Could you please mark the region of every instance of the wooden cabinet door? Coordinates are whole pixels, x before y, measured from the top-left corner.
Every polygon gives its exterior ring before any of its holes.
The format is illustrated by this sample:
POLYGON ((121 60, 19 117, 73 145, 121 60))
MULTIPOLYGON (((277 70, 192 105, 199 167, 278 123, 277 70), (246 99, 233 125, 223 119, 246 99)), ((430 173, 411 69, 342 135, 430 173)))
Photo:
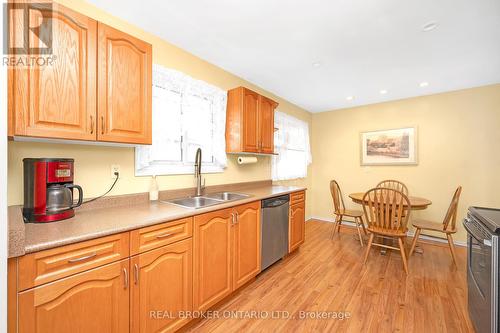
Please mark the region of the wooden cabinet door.
MULTIPOLYGON (((96 140, 96 50, 97 22, 85 16, 54 3, 52 9, 39 3, 26 5, 35 10, 29 10, 28 19, 30 26, 38 26, 42 20, 50 21, 52 25, 52 42, 53 54, 43 66, 19 67, 9 70, 9 115, 10 135, 86 140, 96 140)), ((12 39, 23 41, 23 11, 13 10, 13 24, 10 31, 12 39)), ((34 33, 28 33, 29 43, 31 47, 43 46, 34 33)), ((36 57, 38 55, 25 55, 36 57)))
POLYGON ((247 89, 243 89, 243 114, 242 119, 243 133, 242 148, 243 152, 259 152, 259 146, 260 142, 259 133, 259 95, 252 91, 247 89))
POLYGON ((260 272, 261 260, 260 217, 260 202, 253 202, 253 203, 242 205, 235 208, 236 219, 233 229, 233 290, 237 289, 256 276, 260 272))
POLYGON ((295 204, 292 204, 290 208, 289 227, 289 252, 291 252, 298 248, 305 240, 305 202, 303 201, 295 204))
POLYGON ((121 261, 104 266, 19 293, 18 300, 20 318, 18 322, 20 333, 48 332, 55 333, 80 332, 113 332, 120 333, 129 331, 129 259, 121 261))
POLYGON ((182 314, 192 310, 192 239, 187 239, 139 255, 131 258, 131 269, 132 273, 131 290, 131 316, 132 332, 174 332, 190 320, 182 314))
POLYGON ((151 110, 152 96, 151 91, 152 80, 151 76, 152 70, 152 50, 151 45, 99 22, 98 30, 98 141, 105 141, 144 144, 151 144, 151 110))
POLYGON ((195 311, 207 309, 231 293, 232 289, 231 254, 232 209, 225 209, 196 216, 194 217, 194 239, 193 288, 194 292, 193 297, 193 307, 195 311))
POLYGON ((270 154, 274 153, 274 111, 276 107, 276 103, 268 98, 261 96, 260 100, 259 109, 259 125, 260 135, 259 133, 260 141, 260 152, 270 154))

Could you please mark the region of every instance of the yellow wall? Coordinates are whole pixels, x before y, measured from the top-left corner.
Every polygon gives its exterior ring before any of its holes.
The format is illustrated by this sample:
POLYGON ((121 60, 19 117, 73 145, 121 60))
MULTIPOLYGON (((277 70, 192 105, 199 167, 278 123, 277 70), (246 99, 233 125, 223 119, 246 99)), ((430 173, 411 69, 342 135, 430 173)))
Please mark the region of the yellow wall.
POLYGON ((334 178, 339 182, 344 194, 346 205, 352 208, 358 208, 346 197, 349 193, 366 191, 384 179, 398 179, 407 184, 411 195, 425 197, 434 202, 427 210, 411 213, 416 217, 442 221, 454 190, 459 185, 463 186, 457 223, 459 231, 455 238, 464 242, 466 236, 461 221, 469 206, 478 205, 500 207, 500 197, 497 192, 500 186, 500 84, 484 87, 347 109, 314 114, 313 119, 313 155, 314 163, 312 169, 312 216, 330 218, 332 213, 329 189, 329 181, 334 178), (407 126, 418 126, 418 156, 419 162, 417 166, 360 166, 360 132, 364 131, 397 128, 407 126))
MULTIPOLYGON (((8 190, 8 205, 21 204, 23 199, 22 164, 22 157, 62 157, 75 158, 76 168, 76 183, 83 186, 86 197, 92 197, 103 193, 111 185, 110 168, 111 164, 120 164, 122 177, 111 194, 122 194, 148 191, 150 181, 149 177, 134 177, 134 153, 133 148, 117 148, 83 145, 73 145, 15 142, 10 142, 8 146, 9 153, 8 170, 9 181, 8 190)), ((242 85, 250 88, 279 102, 278 110, 285 112, 311 123, 311 114, 300 108, 250 83, 156 37, 81 0, 62 0, 58 2, 74 10, 135 36, 152 44, 153 48, 153 62, 171 68, 181 71, 195 78, 200 79, 226 90, 242 85)), ((206 175, 206 184, 210 185, 271 179, 271 165, 269 157, 258 157, 259 161, 256 165, 237 166, 235 156, 230 156, 227 169, 224 173, 206 175)), ((158 179, 160 190, 189 187, 195 186, 193 175, 183 175, 181 176, 163 176, 158 179)), ((310 178, 294 181, 293 184, 301 185, 310 187, 310 178)))
MULTIPOLYGON (((81 0, 61 0, 57 2, 149 42, 153 45, 153 62, 176 69, 196 78, 226 89, 244 85, 280 102, 279 110, 309 122, 313 159, 308 178, 280 183, 309 187, 305 215, 331 219, 331 202, 328 185, 330 179, 337 179, 342 187, 349 207, 357 207, 347 199, 347 193, 364 191, 375 185, 379 180, 390 178, 400 179, 407 184, 412 195, 429 198, 434 202, 426 211, 414 212, 414 216, 441 221, 454 190, 459 183, 464 187, 459 209, 461 219, 469 205, 500 206, 500 199, 496 191, 500 185, 500 157, 498 153, 500 145, 500 85, 496 85, 354 108, 321 113, 312 115, 304 110, 250 83, 168 43, 159 38, 108 14, 81 0), (359 159, 359 133, 363 131, 410 126, 418 126, 418 166, 383 166, 361 167, 359 159)), ((86 198, 100 195, 111 185, 110 164, 120 164, 122 177, 111 195, 149 191, 150 177, 134 177, 134 148, 119 148, 99 146, 16 142, 8 142, 8 204, 22 204, 22 158, 27 157, 70 157, 76 160, 76 182, 84 187, 86 198)), ((237 166, 235 156, 229 156, 228 167, 224 173, 206 175, 208 185, 271 179, 271 161, 269 157, 260 157, 256 165, 237 166)), ((159 176, 160 190, 195 186, 193 175, 159 176)), ((466 236, 459 222, 458 240, 464 240, 466 236)))

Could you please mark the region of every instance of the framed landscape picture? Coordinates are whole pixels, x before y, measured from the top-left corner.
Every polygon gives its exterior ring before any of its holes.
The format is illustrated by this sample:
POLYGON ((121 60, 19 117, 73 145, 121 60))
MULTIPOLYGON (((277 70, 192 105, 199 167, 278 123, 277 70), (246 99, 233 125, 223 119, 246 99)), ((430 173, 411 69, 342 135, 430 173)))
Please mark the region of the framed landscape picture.
POLYGON ((364 132, 361 133, 361 165, 417 165, 417 131, 416 127, 407 127, 405 128, 364 132))

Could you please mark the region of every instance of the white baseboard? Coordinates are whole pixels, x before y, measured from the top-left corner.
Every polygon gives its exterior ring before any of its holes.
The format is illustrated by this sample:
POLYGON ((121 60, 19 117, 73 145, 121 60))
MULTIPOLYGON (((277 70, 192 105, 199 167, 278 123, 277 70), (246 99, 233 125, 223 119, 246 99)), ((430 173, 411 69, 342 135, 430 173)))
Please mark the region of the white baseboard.
MULTIPOLYGON (((449 242, 445 239, 437 237, 425 235, 420 235, 419 239, 428 240, 442 243, 446 243, 449 242)), ((320 221, 333 223, 335 219, 331 218, 319 217, 315 216, 311 216, 308 220, 312 219, 316 220, 320 220, 320 221)), ((466 247, 467 243, 463 241, 453 240, 454 244, 458 246, 466 247)), ((343 220, 342 223, 343 224, 355 227, 356 225, 355 223, 351 221, 347 221, 343 220)), ((407 236, 413 237, 414 235, 414 231, 409 231, 407 236)))

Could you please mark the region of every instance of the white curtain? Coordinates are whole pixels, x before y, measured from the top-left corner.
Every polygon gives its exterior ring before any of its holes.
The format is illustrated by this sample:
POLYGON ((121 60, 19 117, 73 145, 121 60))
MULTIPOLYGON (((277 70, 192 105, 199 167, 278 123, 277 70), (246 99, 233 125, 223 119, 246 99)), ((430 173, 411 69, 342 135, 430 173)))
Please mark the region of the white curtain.
POLYGON ((136 175, 146 175, 177 174, 190 172, 189 168, 194 160, 196 148, 202 148, 205 167, 203 171, 213 172, 227 167, 227 157, 225 151, 225 128, 227 92, 205 82, 197 80, 178 71, 166 68, 155 64, 153 68, 152 130, 153 142, 151 146, 136 146, 136 175))
POLYGON ((282 112, 275 111, 275 128, 277 128, 274 139, 275 143, 275 151, 278 155, 273 156, 272 167, 272 180, 283 180, 301 178, 307 177, 307 167, 312 161, 309 138, 309 130, 308 123, 282 112))

